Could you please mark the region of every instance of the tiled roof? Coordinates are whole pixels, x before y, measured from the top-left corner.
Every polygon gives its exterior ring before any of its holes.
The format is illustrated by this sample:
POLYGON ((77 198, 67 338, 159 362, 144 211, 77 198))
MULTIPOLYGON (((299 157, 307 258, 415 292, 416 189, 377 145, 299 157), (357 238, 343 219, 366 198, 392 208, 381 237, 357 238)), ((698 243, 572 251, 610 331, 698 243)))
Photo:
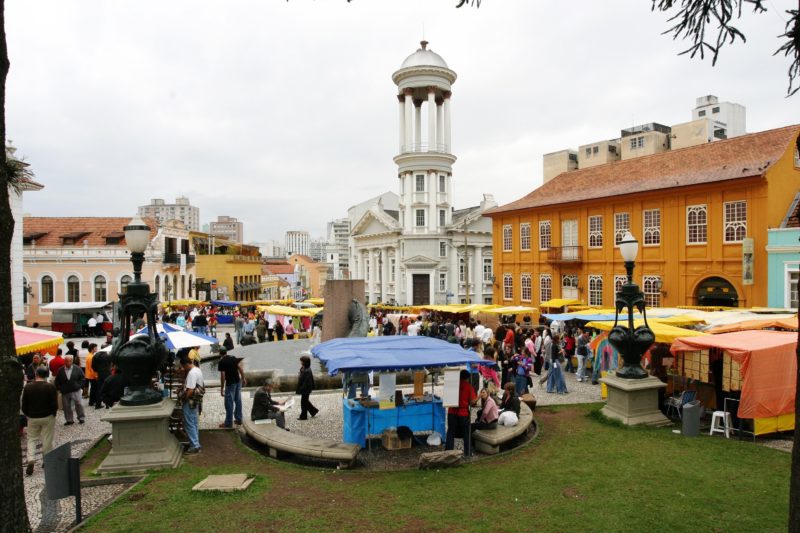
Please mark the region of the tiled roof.
POLYGON ((599 198, 619 196, 642 191, 650 191, 751 177, 760 176, 785 153, 790 144, 795 142, 800 131, 800 126, 794 125, 709 143, 562 173, 522 198, 513 202, 487 211, 488 216, 505 212, 599 198))
POLYGON ((262 273, 266 274, 277 275, 287 275, 294 274, 294 266, 287 263, 271 263, 262 265, 262 273))
MULTIPOLYGON (((71 237, 77 239, 73 246, 83 246, 83 240, 88 241, 88 246, 106 246, 106 237, 121 237, 120 243, 114 246, 126 247, 123 229, 130 221, 131 217, 23 217, 23 233, 26 241, 34 239, 37 247, 63 246, 62 237, 71 237)), ((158 225, 154 219, 144 218, 145 222, 151 227, 150 236, 151 240, 157 235, 158 225)))
POLYGON ((800 227, 800 191, 795 196, 795 197, 785 217, 781 226, 783 228, 796 228, 800 227))

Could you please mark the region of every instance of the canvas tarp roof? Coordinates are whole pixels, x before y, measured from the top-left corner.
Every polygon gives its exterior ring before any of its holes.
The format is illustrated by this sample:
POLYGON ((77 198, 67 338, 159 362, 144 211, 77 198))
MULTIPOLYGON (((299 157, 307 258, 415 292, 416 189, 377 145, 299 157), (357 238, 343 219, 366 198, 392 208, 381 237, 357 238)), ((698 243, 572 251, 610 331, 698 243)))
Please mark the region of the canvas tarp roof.
POLYGON ((56 347, 62 343, 63 339, 61 333, 22 326, 14 324, 13 329, 16 350, 16 354, 19 355, 46 350, 56 347))
POLYGON ((96 302, 55 302, 42 306, 41 309, 54 310, 70 310, 74 311, 93 310, 97 309, 98 310, 102 309, 111 304, 111 301, 98 301, 96 302))
MULTIPOLYGON (((681 328, 655 320, 648 320, 648 324, 655 334, 656 343, 671 343, 676 339, 680 337, 688 337, 707 336, 707 334, 702 332, 681 328)), ((610 331, 614 325, 614 320, 609 321, 595 321, 587 323, 586 327, 597 329, 604 331, 610 331)), ((644 320, 634 318, 634 328, 644 325, 644 320)), ((623 326, 627 327, 627 318, 624 322, 620 320, 619 324, 623 326)))
POLYGON ((717 326, 706 330, 708 333, 717 334, 737 331, 756 330, 760 330, 773 328, 777 328, 787 330, 797 330, 798 326, 798 320, 796 316, 791 318, 781 318, 777 319, 773 318, 750 320, 724 325, 717 326))
POLYGON ((277 305, 270 305, 268 306, 258 306, 258 310, 274 315, 298 317, 307 317, 312 316, 316 313, 311 313, 305 309, 297 309, 293 307, 277 305))
POLYGON ((765 331, 743 331, 689 338, 680 338, 675 340, 670 349, 673 354, 683 351, 697 351, 715 347, 723 350, 740 365, 740 371, 743 379, 741 400, 738 416, 742 418, 767 418, 794 412, 797 363, 795 355, 797 334, 793 332, 765 331))
POLYGON ((468 351, 456 344, 433 338, 418 336, 387 336, 378 337, 338 338, 319 344, 311 349, 312 354, 325 364, 331 377, 341 371, 393 371, 417 368, 456 366, 467 364, 478 364, 495 365, 494 361, 481 359, 475 352, 468 351))

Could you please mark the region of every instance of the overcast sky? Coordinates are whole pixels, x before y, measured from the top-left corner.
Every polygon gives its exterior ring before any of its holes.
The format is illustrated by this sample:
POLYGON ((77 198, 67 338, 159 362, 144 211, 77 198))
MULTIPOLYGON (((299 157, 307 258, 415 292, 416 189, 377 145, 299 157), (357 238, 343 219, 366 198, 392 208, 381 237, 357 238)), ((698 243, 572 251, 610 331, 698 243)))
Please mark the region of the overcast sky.
POLYGON ((283 240, 284 231, 302 229, 322 237, 327 220, 346 216, 347 207, 388 190, 396 191, 397 90, 390 77, 424 36, 459 76, 453 87, 452 128, 456 208, 479 204, 482 193, 492 193, 502 205, 541 185, 542 154, 620 135, 619 129, 647 122, 674 124, 690 120, 696 97, 708 94, 747 106, 747 131, 754 132, 800 122, 800 96, 785 99, 787 59, 773 56, 791 0, 769 0, 770 12, 739 21, 749 41, 726 49, 717 64, 676 55, 688 45, 660 33, 668 27, 666 15, 650 12, 650 0, 482 0, 480 8, 455 8, 457 0, 257 0, 205 1, 12 0, 6 3, 6 26, 11 69, 8 77, 7 133, 46 189, 25 195, 25 212, 38 216, 129 216, 150 199, 186 196, 200 209, 201 225, 221 215, 236 216, 245 223, 245 241, 283 240))

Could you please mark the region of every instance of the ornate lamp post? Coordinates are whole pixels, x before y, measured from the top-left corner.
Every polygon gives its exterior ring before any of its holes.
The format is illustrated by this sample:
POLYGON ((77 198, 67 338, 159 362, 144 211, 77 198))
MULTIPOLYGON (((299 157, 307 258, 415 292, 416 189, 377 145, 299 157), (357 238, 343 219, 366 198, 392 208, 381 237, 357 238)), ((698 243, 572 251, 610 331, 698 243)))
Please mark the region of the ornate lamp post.
POLYGON ((149 405, 161 402, 162 396, 150 386, 152 376, 164 361, 167 355, 167 350, 156 331, 157 295, 150 293, 149 285, 141 280, 142 266, 144 259, 144 254, 150 239, 150 228, 141 218, 135 217, 123 228, 134 269, 134 281, 127 286, 126 294, 120 295, 121 321, 121 332, 112 349, 111 356, 113 362, 130 381, 129 391, 120 401, 121 405, 134 406, 149 405), (148 335, 131 338, 130 334, 133 321, 144 313, 148 327, 148 335))
POLYGON ((615 303, 616 311, 615 324, 609 334, 609 342, 618 350, 624 361, 624 365, 615 372, 617 377, 628 379, 642 379, 648 377, 647 372, 641 367, 641 358, 643 354, 655 341, 655 335, 648 325, 646 317, 644 296, 639 287, 633 280, 633 272, 638 251, 638 241, 632 236, 630 232, 626 232, 619 246, 626 270, 627 276, 627 282, 622 286, 617 294, 615 303), (642 313, 644 320, 644 324, 634 329, 633 313, 635 309, 642 313), (628 317, 628 327, 618 325, 619 314, 622 309, 627 309, 628 317))

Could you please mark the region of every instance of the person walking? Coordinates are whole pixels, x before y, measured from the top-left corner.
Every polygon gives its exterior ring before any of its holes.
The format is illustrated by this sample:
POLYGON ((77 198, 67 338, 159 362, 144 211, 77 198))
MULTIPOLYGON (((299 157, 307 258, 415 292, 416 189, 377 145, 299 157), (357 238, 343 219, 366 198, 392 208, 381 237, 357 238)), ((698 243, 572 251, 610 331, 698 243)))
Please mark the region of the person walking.
POLYGON ((258 323, 255 329, 258 343, 262 343, 266 342, 266 336, 267 330, 264 318, 260 318, 256 320, 258 323))
POLYGON ((445 450, 454 450, 455 439, 459 434, 463 441, 464 457, 469 457, 471 453, 470 412, 470 407, 477 403, 477 396, 470 382, 470 372, 462 369, 460 372, 459 393, 458 407, 452 407, 448 408, 447 417, 447 426, 445 450))
POLYGON ((85 383, 89 389, 89 406, 94 406, 98 403, 99 389, 102 382, 98 384, 98 376, 93 367, 93 361, 97 348, 97 344, 90 344, 88 347, 88 354, 85 358, 85 368, 84 372, 85 376, 85 383))
POLYGON ((283 326, 280 321, 276 320, 275 326, 274 330, 276 339, 278 341, 282 341, 283 339, 284 334, 284 330, 283 326))
MULTIPOLYGON (((95 403, 92 404, 90 399, 90 405, 94 405, 97 410, 103 408, 103 400, 100 392, 105 382, 111 374, 111 358, 109 352, 105 351, 94 351, 91 361, 93 371, 96 375, 95 387, 97 391, 95 394, 95 403)), ((89 351, 97 349, 96 345, 92 344, 89 351)))
POLYGON ((244 318, 239 313, 235 318, 234 322, 234 326, 237 344, 241 344, 241 340, 243 335, 244 322, 244 318))
POLYGON ((205 392, 202 371, 188 358, 181 359, 181 365, 186 373, 183 390, 181 394, 183 418, 184 418, 184 429, 189 440, 189 446, 184 453, 188 454, 195 454, 200 452, 201 446, 199 439, 199 411, 204 393, 205 392))
POLYGON ((37 439, 42 444, 42 457, 52 450, 55 420, 57 412, 57 392, 55 386, 46 381, 49 374, 48 368, 39 366, 36 370, 34 381, 28 383, 23 390, 21 401, 21 410, 28 419, 27 428, 27 458, 26 475, 31 476, 34 469, 34 459, 36 452, 36 445, 37 439))
POLYGON ((584 329, 578 338, 576 351, 578 362, 578 368, 576 377, 578 382, 581 382, 587 379, 586 372, 586 362, 589 356, 589 343, 591 339, 588 329, 584 329))
POLYGON ((314 380, 312 371, 310 367, 311 361, 308 356, 304 355, 300 357, 301 366, 298 376, 298 383, 296 393, 301 396, 301 413, 298 420, 307 420, 309 414, 313 417, 318 413, 318 409, 310 402, 309 397, 314 388, 314 380))
POLYGON ((288 320, 284 330, 287 340, 293 340, 295 336, 296 332, 296 330, 293 324, 292 318, 288 318, 288 320))
POLYGON ((243 419, 241 390, 246 384, 244 373, 242 365, 242 360, 230 354, 226 348, 221 347, 219 351, 221 358, 218 364, 218 370, 220 373, 220 394, 224 397, 225 415, 225 421, 218 427, 223 428, 231 428, 234 421, 237 426, 242 424, 243 419))
POLYGON ((74 356, 68 354, 64 360, 64 365, 59 371, 55 379, 55 386, 61 394, 65 419, 65 427, 74 424, 73 406, 80 424, 84 424, 85 420, 85 414, 82 402, 82 389, 85 379, 84 374, 78 365, 74 365, 74 356))

